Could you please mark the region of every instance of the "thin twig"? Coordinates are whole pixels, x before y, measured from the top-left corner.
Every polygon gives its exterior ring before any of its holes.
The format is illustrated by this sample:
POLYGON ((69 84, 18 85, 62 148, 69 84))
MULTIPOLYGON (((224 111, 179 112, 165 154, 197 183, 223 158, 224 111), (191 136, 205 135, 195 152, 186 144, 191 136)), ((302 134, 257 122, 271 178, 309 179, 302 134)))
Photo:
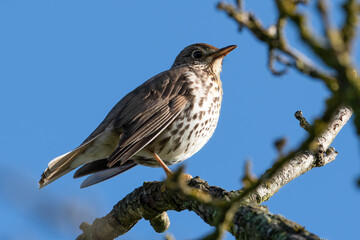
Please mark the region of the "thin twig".
POLYGON ((252 171, 251 169, 251 165, 252 163, 250 159, 248 159, 245 161, 244 170, 244 174, 241 180, 244 188, 250 187, 258 178, 256 176, 252 171))
POLYGON ((303 115, 302 111, 298 111, 295 113, 295 117, 298 121, 299 120, 300 127, 301 127, 308 132, 312 131, 311 130, 311 126, 303 115))
POLYGON ((357 31, 356 30, 358 23, 358 19, 359 11, 356 10, 360 8, 360 4, 355 0, 348 0, 344 3, 343 8, 345 12, 345 19, 343 24, 341 28, 341 32, 344 42, 346 51, 351 51, 352 43, 355 37, 357 31))
MULTIPOLYGON (((244 26, 249 29, 258 40, 264 42, 268 45, 270 49, 277 49, 282 52, 289 57, 293 58, 294 62, 293 66, 302 73, 312 77, 312 78, 317 79, 323 80, 328 87, 331 91, 337 91, 339 87, 337 79, 332 74, 327 72, 323 70, 318 66, 314 65, 301 54, 296 50, 287 44, 281 37, 280 42, 278 39, 281 35, 272 30, 272 28, 267 29, 263 27, 260 21, 251 13, 242 11, 242 12, 237 11, 232 5, 221 2, 217 6, 217 8, 226 12, 228 16, 235 20, 238 24, 244 26)), ((279 24, 277 24, 282 26, 283 23, 279 24)))

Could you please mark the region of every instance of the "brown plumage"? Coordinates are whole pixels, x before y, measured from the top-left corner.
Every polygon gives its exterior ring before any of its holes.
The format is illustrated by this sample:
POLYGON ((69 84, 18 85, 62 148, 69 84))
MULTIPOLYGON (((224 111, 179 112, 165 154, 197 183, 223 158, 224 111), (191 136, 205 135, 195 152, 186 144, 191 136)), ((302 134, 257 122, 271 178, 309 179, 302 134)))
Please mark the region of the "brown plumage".
POLYGON ((187 47, 178 55, 171 69, 153 77, 128 94, 116 104, 103 121, 85 141, 76 149, 57 158, 50 162, 48 167, 42 175, 39 184, 40 188, 48 184, 77 167, 82 166, 73 177, 80 177, 86 175, 93 174, 81 184, 83 188, 114 176, 133 167, 138 164, 157 167, 161 165, 169 175, 169 171, 165 165, 171 165, 186 159, 198 151, 209 139, 215 129, 220 110, 222 91, 221 82, 219 77, 223 57, 235 48, 235 46, 219 49, 207 44, 195 44, 187 47))

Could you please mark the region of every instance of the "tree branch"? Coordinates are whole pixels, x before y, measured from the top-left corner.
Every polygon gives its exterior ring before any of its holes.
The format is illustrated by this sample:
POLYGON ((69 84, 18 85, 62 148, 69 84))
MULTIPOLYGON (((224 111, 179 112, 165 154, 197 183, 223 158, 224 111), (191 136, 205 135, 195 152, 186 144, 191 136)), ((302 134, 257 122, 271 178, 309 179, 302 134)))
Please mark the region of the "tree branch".
MULTIPOLYGON (((142 218, 148 219, 151 218, 159 213, 163 214, 169 210, 181 211, 186 210, 194 211, 197 214, 208 224, 213 225, 219 210, 208 204, 201 204, 193 198, 176 189, 166 189, 164 192, 164 182, 152 182, 146 183, 141 187, 136 189, 117 204, 116 204, 111 212, 104 217, 96 219, 92 225, 84 223, 80 226, 83 232, 77 239, 82 240, 88 239, 99 240, 113 239, 125 233, 129 230, 142 218)), ((243 203, 239 208, 235 215, 230 231, 237 239, 245 239, 251 236, 256 239, 279 239, 280 236, 287 236, 287 239, 319 239, 317 236, 305 230, 303 226, 288 220, 281 216, 277 215, 271 214, 266 207, 247 203, 243 203)), ((188 186, 204 193, 209 195, 212 199, 220 201, 227 201, 231 199, 234 194, 214 186, 209 186, 207 182, 195 177, 188 182, 188 186)))
MULTIPOLYGON (((109 214, 102 218, 96 219, 92 225, 84 223, 80 227, 84 233, 77 238, 81 240, 88 239, 112 239, 127 232, 142 218, 149 220, 158 232, 163 232, 168 228, 169 224, 168 218, 165 212, 169 210, 181 211, 186 210, 194 211, 207 223, 213 226, 217 226, 219 220, 217 215, 223 212, 224 208, 229 210, 235 201, 239 201, 239 196, 243 194, 246 189, 242 189, 234 192, 228 192, 218 187, 210 186, 204 181, 198 178, 194 178, 188 184, 189 188, 182 181, 170 182, 156 182, 146 183, 141 187, 136 189, 117 204, 109 214)), ((274 174, 269 174, 270 169, 261 177, 260 184, 253 190, 248 193, 236 207, 228 229, 235 237, 242 237, 246 234, 260 234, 258 228, 275 228, 284 234, 299 234, 307 239, 311 234, 306 231, 296 232, 293 227, 288 226, 295 224, 298 230, 298 225, 284 218, 271 214, 261 207, 252 205, 260 203, 268 199, 287 183, 317 166, 317 151, 308 150, 299 153, 279 167, 274 174), (245 215, 250 219, 256 215, 256 219, 260 215, 265 218, 276 219, 261 226, 257 223, 252 224, 250 220, 245 221, 239 217, 245 215)), ((341 107, 332 118, 329 125, 317 137, 317 144, 323 149, 328 149, 333 140, 352 115, 351 109, 347 107, 341 107)), ((322 166, 334 160, 337 154, 334 149, 330 148, 324 157, 322 166)), ((266 239, 270 239, 267 235, 266 239)))

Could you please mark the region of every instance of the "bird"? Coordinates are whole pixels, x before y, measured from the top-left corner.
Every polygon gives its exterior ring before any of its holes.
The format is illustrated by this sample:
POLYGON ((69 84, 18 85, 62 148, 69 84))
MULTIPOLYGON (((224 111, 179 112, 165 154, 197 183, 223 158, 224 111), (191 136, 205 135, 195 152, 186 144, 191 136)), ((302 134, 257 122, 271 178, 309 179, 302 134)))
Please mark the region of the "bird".
POLYGON ((71 171, 78 168, 73 177, 77 178, 89 175, 82 183, 80 187, 85 188, 113 177, 138 165, 154 167, 162 167, 168 177, 173 176, 168 166, 181 162, 189 158, 197 152, 209 141, 215 130, 219 118, 223 92, 220 74, 224 57, 238 46, 232 45, 220 49, 206 43, 197 43, 186 47, 179 53, 170 69, 151 78, 123 97, 112 109, 96 129, 75 149, 56 158, 49 162, 48 166, 42 174, 39 183, 40 189, 71 171))

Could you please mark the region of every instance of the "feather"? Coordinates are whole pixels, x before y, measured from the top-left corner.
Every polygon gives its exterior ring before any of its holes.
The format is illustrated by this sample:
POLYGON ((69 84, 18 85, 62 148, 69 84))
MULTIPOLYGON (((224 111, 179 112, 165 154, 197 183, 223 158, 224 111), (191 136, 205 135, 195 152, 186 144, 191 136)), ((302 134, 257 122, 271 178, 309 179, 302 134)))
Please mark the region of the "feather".
POLYGON ((98 137, 96 137, 91 140, 85 143, 72 151, 71 151, 56 158, 49 162, 48 167, 43 173, 39 182, 39 188, 42 188, 62 176, 69 172, 77 167, 72 165, 73 159, 77 157, 77 156, 85 151, 98 137))
POLYGON ((113 177, 123 172, 128 170, 133 167, 137 165, 137 164, 132 161, 127 161, 126 163, 122 165, 97 172, 91 175, 83 181, 80 187, 83 188, 89 187, 90 186, 108 179, 113 177))

